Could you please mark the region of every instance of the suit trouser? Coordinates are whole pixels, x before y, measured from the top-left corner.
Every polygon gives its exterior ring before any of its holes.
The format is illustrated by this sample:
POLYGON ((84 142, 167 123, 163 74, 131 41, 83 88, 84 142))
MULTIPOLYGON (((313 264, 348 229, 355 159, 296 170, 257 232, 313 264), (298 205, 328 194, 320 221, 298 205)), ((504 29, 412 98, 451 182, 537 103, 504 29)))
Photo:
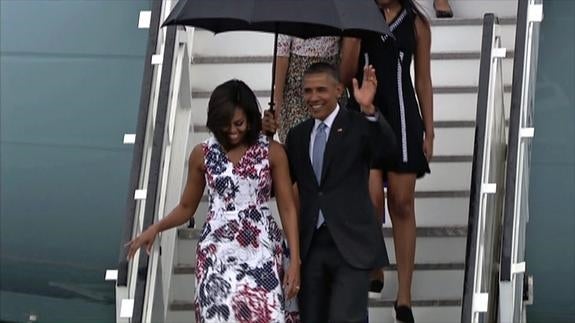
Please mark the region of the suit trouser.
POLYGON ((367 322, 368 310, 369 270, 358 269, 348 265, 341 255, 335 244, 327 226, 323 225, 315 232, 310 249, 303 263, 302 270, 302 281, 299 299, 300 316, 303 323, 346 322, 367 322))

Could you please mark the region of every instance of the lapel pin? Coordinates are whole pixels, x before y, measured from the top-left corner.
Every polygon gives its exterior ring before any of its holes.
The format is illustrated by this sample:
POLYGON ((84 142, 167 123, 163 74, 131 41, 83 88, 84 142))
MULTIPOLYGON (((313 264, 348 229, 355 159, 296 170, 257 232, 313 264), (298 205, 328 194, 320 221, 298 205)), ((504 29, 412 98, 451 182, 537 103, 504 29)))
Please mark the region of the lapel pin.
POLYGON ((343 129, 342 128, 338 128, 337 131, 339 133, 343 132, 343 129))

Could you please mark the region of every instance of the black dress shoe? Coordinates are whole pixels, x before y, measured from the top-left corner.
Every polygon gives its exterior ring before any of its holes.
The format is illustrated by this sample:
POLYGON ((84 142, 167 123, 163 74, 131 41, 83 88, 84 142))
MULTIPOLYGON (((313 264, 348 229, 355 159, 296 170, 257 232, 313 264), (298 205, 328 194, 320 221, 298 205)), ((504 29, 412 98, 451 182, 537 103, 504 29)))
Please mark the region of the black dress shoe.
POLYGON ((378 280, 376 279, 377 280, 372 280, 370 283, 370 287, 368 295, 369 298, 374 299, 378 299, 382 298, 384 284, 383 281, 378 280))
POLYGON ((453 13, 451 8, 450 6, 448 10, 438 10, 435 5, 435 3, 433 3, 433 7, 436 13, 436 17, 439 18, 451 18, 453 17, 453 13))
POLYGON ((403 305, 397 305, 397 302, 394 303, 394 308, 396 315, 396 320, 397 322, 406 323, 414 323, 414 319, 411 307, 403 305))

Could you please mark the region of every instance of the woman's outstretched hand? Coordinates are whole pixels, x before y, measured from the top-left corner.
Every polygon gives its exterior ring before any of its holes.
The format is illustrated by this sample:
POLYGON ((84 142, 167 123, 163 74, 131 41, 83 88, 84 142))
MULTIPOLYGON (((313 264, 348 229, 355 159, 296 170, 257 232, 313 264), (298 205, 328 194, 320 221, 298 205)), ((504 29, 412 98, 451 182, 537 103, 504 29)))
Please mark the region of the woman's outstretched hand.
POLYGON ((151 226, 135 238, 127 243, 125 245, 128 250, 127 254, 127 258, 130 260, 141 247, 145 247, 146 253, 150 254, 154 242, 158 232, 155 226, 151 226))

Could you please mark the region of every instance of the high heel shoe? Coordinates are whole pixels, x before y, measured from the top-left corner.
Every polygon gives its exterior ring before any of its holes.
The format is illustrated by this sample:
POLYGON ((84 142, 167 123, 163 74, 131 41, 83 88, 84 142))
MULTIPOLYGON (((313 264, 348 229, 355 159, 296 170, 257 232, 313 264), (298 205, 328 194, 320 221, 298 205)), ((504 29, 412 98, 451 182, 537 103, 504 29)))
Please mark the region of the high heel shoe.
POLYGON ((394 304, 394 308, 395 312, 396 322, 407 323, 414 323, 414 317, 412 312, 411 307, 404 305, 398 305, 396 300, 394 304))
POLYGON ((438 10, 435 4, 435 0, 433 3, 433 7, 436 13, 436 17, 439 18, 452 18, 453 16, 453 12, 449 4, 447 2, 447 5, 449 9, 447 10, 438 10))
POLYGON ((381 299, 383 294, 384 283, 383 281, 378 279, 375 279, 370 282, 370 288, 368 293, 368 297, 371 299, 381 299))

